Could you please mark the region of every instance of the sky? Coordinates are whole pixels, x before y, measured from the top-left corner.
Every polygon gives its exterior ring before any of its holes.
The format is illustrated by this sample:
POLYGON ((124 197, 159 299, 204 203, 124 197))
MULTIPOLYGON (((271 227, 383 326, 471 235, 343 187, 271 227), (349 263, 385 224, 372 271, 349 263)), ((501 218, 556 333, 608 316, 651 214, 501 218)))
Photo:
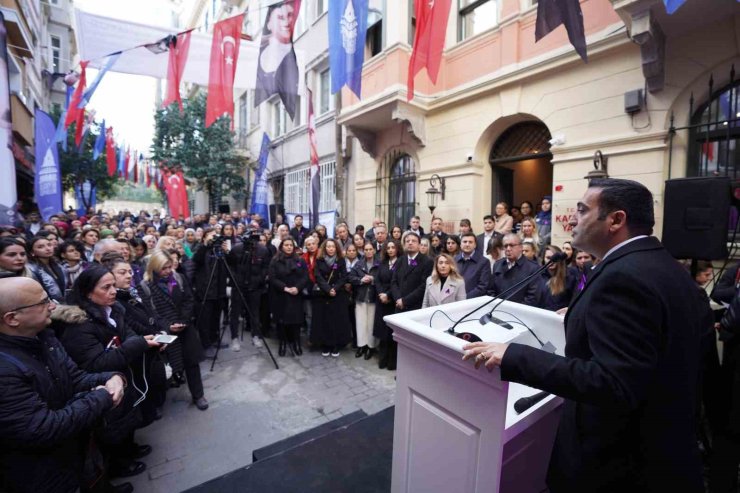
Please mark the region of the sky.
MULTIPOLYGON (((106 126, 113 126, 117 142, 124 142, 147 157, 154 133, 154 122, 156 79, 150 77, 108 72, 102 80, 88 107, 96 110, 96 121, 106 120, 106 126)), ((166 26, 171 24, 170 2, 166 0, 76 0, 74 4, 76 8, 91 13, 143 23, 166 26)), ((90 83, 97 74, 97 70, 90 68, 87 72, 87 79, 90 83)), ((120 46, 123 50, 129 46, 120 46)))

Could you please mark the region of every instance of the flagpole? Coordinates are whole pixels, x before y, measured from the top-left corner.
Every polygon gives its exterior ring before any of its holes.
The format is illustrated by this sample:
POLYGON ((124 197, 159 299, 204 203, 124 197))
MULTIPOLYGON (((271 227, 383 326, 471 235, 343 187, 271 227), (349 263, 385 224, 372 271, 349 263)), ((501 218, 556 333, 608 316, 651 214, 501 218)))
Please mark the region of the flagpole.
POLYGON ((335 160, 336 164, 335 173, 335 181, 336 199, 338 203, 337 212, 340 218, 346 217, 344 206, 344 161, 342 135, 342 125, 338 123, 342 105, 342 90, 340 90, 334 95, 335 99, 335 160))

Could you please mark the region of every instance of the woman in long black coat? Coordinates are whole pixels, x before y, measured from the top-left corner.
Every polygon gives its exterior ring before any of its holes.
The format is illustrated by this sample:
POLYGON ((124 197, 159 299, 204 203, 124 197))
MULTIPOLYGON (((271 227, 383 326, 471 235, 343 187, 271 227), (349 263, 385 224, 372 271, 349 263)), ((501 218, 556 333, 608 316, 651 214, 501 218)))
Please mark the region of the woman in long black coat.
POLYGON ((296 254, 294 243, 292 237, 281 241, 279 251, 270 264, 268 272, 268 277, 271 292, 269 296, 273 318, 276 324, 280 344, 278 354, 284 356, 289 342, 291 351, 295 355, 303 354, 300 343, 300 328, 304 321, 303 299, 302 292, 309 284, 308 268, 304 260, 296 254))
POLYGON ((149 446, 137 446, 134 442, 134 430, 142 424, 142 416, 135 403, 142 395, 144 384, 142 375, 143 359, 150 348, 157 351, 161 345, 153 341, 154 335, 141 336, 134 333, 125 323, 125 310, 116 300, 115 277, 105 266, 95 264, 88 267, 75 282, 69 300, 77 306, 68 306, 57 310, 56 318, 66 323, 62 342, 67 352, 79 367, 89 372, 117 371, 126 375, 129 385, 121 405, 110 411, 106 418, 106 426, 100 431, 101 447, 111 460, 111 475, 124 477, 142 473, 146 468, 146 464, 133 460, 148 453, 149 446))
POLYGON ((379 339, 379 368, 386 368, 389 362, 389 346, 392 341, 392 330, 387 326, 383 320, 384 316, 395 313, 395 303, 392 297, 391 290, 391 282, 397 259, 404 253, 400 243, 396 240, 388 240, 383 246, 381 253, 381 260, 375 275, 374 282, 377 294, 373 335, 379 339))
POLYGON ((342 252, 337 241, 333 239, 327 239, 322 243, 317 259, 314 272, 318 289, 312 303, 313 315, 311 337, 312 345, 321 346, 323 356, 339 357, 339 350, 351 341, 351 329, 348 310, 349 298, 344 286, 348 281, 348 276, 342 252))
POLYGON ((193 402, 201 411, 208 409, 208 403, 205 399, 199 363, 201 359, 202 349, 197 331, 192 322, 193 314, 193 296, 187 281, 173 270, 173 264, 169 255, 163 251, 155 251, 150 258, 140 291, 144 301, 152 306, 157 315, 163 321, 166 332, 179 338, 167 347, 166 353, 174 375, 184 371, 193 402))

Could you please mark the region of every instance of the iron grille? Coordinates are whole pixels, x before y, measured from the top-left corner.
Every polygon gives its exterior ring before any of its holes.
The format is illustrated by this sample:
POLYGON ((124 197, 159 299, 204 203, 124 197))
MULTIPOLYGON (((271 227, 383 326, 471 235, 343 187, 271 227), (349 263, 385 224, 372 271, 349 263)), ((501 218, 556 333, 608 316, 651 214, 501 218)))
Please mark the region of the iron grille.
POLYGON ((550 147, 549 141, 551 138, 550 132, 545 125, 539 122, 523 122, 514 125, 505 131, 499 138, 493 148, 490 155, 490 161, 493 163, 502 160, 510 160, 514 158, 517 160, 540 157, 550 155, 549 151, 550 147))
POLYGON ((409 155, 401 151, 392 151, 386 155, 378 171, 378 177, 376 181, 376 217, 385 218, 389 229, 396 225, 405 228, 415 214, 416 208, 416 182, 415 163, 409 155))

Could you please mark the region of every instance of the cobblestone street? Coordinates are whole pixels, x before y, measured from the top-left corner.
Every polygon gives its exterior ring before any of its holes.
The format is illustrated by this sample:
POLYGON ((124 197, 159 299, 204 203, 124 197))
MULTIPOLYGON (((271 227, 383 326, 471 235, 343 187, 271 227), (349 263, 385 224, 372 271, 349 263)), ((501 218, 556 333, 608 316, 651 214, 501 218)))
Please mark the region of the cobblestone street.
POLYGON ((369 361, 354 357, 354 350, 345 349, 339 358, 322 357, 320 352, 304 349, 303 356, 277 358, 277 340, 267 339, 281 367, 276 371, 265 349, 254 349, 246 333, 241 353, 222 348, 214 371, 210 373, 210 359, 201 363, 206 396, 211 407, 203 413, 191 404, 186 385, 169 391, 163 419, 136 433, 136 442, 153 446, 151 455, 143 459, 148 467, 143 474, 129 479, 139 492, 174 492, 181 491, 251 463, 252 451, 358 410, 373 414, 393 404, 395 384, 393 372, 378 369, 376 358, 369 361))

